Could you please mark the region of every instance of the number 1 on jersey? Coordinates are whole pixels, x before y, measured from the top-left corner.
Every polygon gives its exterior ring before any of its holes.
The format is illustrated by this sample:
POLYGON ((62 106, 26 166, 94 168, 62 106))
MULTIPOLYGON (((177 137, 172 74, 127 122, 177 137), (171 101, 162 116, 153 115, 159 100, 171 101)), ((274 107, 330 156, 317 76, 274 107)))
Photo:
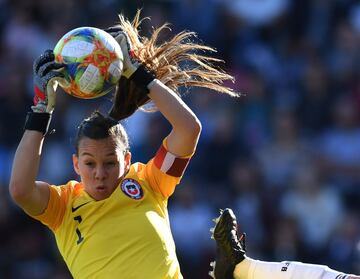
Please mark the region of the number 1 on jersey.
MULTIPOLYGON (((84 239, 84 237, 82 236, 80 231, 79 228, 76 228, 76 233, 78 237, 77 244, 78 246, 84 239)), ((75 221, 78 221, 79 225, 82 221, 82 219, 80 215, 76 216, 74 218, 75 221)))

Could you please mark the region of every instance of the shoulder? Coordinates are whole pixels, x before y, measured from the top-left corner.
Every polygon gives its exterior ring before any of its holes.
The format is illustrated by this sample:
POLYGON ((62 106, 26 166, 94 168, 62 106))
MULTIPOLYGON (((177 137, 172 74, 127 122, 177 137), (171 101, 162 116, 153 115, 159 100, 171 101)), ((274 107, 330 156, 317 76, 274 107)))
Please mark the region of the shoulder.
POLYGON ((84 187, 83 186, 80 182, 73 180, 71 180, 66 183, 67 184, 59 185, 51 185, 50 188, 51 195, 57 195, 61 197, 62 197, 63 200, 68 200, 72 197, 74 197, 80 195, 83 191, 84 187))
POLYGON ((146 180, 145 176, 146 164, 138 162, 131 164, 129 171, 126 175, 125 178, 130 178, 138 180, 146 180))
POLYGON ((143 171, 146 165, 145 164, 140 162, 135 162, 137 163, 133 163, 130 168, 129 173, 129 174, 134 173, 138 173, 142 171, 142 169, 143 171))

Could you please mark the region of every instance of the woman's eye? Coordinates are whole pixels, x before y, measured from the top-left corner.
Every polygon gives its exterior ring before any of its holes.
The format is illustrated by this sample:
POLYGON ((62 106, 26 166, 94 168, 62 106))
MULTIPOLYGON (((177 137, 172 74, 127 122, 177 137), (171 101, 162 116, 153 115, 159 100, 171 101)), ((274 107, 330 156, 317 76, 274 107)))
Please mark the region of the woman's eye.
POLYGON ((85 165, 87 166, 91 166, 89 167, 94 166, 94 163, 92 162, 86 162, 85 165))
POLYGON ((116 164, 116 162, 114 162, 110 161, 112 162, 107 162, 106 165, 111 166, 115 166, 116 164))

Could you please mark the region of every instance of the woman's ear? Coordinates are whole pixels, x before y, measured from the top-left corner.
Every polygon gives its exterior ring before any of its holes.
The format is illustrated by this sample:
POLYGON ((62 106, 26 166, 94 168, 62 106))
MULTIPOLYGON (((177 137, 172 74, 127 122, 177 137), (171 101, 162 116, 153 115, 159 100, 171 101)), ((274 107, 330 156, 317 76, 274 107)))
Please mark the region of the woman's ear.
POLYGON ((78 167, 79 161, 78 156, 75 154, 73 154, 72 157, 73 163, 73 167, 75 171, 78 175, 80 175, 79 166, 78 167))
POLYGON ((131 164, 131 157, 132 155, 130 151, 127 151, 125 155, 124 161, 125 165, 125 173, 129 171, 131 164))

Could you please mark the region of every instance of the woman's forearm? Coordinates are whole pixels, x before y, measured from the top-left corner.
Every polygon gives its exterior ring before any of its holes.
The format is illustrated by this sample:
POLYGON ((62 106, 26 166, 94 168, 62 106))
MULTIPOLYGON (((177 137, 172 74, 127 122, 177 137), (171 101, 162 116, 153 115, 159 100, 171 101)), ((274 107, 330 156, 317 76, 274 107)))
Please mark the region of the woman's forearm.
POLYGON ((34 190, 35 186, 35 182, 38 172, 40 160, 41 151, 43 142, 43 133, 36 131, 26 130, 20 142, 16 151, 13 163, 10 182, 10 192, 15 200, 20 199, 27 196, 34 190))
POLYGON ((192 111, 182 100, 177 94, 158 80, 154 80, 149 86, 150 91, 149 96, 153 101, 159 110, 172 126, 172 130, 167 138, 167 144, 169 151, 178 156, 186 156, 193 153, 197 144, 201 130, 201 123, 192 111))
POLYGON ((158 80, 155 80, 150 86, 150 90, 149 97, 153 100, 157 107, 164 116, 170 123, 174 129, 180 133, 191 134, 197 134, 201 131, 201 126, 200 122, 196 116, 192 111, 182 100, 178 95, 158 80))

